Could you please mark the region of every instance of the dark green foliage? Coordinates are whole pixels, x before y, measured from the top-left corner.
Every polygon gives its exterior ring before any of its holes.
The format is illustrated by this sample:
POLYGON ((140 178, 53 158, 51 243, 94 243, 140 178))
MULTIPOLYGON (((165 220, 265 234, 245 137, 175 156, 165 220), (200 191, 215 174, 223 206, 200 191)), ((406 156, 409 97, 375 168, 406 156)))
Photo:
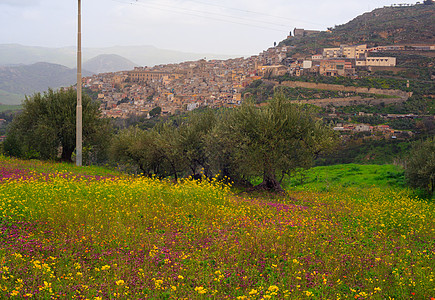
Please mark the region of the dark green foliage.
POLYGON ((352 120, 358 123, 362 123, 369 124, 373 126, 379 125, 384 123, 385 121, 382 117, 378 116, 354 116, 356 117, 352 117, 352 120))
POLYGON ((160 115, 162 111, 161 107, 156 107, 152 109, 149 113, 150 116, 153 117, 158 116, 160 115))
POLYGON ((406 162, 406 166, 405 173, 407 181, 412 187, 418 188, 422 189, 426 191, 431 195, 433 195, 435 188, 435 138, 432 137, 424 141, 420 141, 415 143, 406 162))
MULTIPOLYGON (((13 121, 4 146, 5 152, 10 155, 25 158, 37 158, 51 160, 55 160, 59 158, 65 161, 72 161, 72 156, 75 149, 76 141, 76 106, 77 100, 76 91, 72 89, 55 91, 50 89, 43 94, 37 93, 30 97, 27 97, 23 105, 23 111, 13 121)), ((107 120, 100 118, 99 104, 92 101, 88 96, 84 95, 82 100, 83 114, 83 152, 84 160, 98 160, 102 154, 110 134, 110 127, 107 120), (99 153, 99 157, 96 157, 96 153, 99 153)))
POLYGON ((400 119, 394 119, 387 122, 388 125, 392 128, 399 130, 414 130, 416 126, 416 122, 414 119, 402 118, 400 119))
POLYGON ((188 118, 187 121, 182 124, 179 129, 180 133, 180 142, 182 151, 182 155, 185 159, 191 175, 195 177, 199 177, 201 172, 208 177, 212 176, 210 164, 210 153, 206 151, 207 137, 214 127, 215 127, 217 120, 216 112, 210 109, 205 109, 205 110, 191 113, 188 118))
POLYGON ((88 96, 92 98, 90 99, 97 100, 98 98, 99 91, 98 93, 98 91, 94 91, 89 88, 83 87, 83 92, 88 95, 88 96))
POLYGON ((383 139, 379 140, 367 140, 363 142, 362 140, 352 140, 340 146, 335 152, 325 155, 320 156, 315 163, 318 166, 325 166, 329 165, 354 163, 363 164, 391 164, 398 160, 402 159, 407 155, 410 148, 411 142, 394 139, 383 139))
POLYGON ((268 101, 273 96, 275 83, 274 82, 259 80, 257 80, 252 83, 246 87, 242 94, 243 94, 244 97, 249 96, 256 100, 255 101, 256 103, 260 103, 268 101))
POLYGON ((127 169, 127 171, 134 171, 137 167, 141 173, 147 176, 158 175, 158 176, 162 175, 163 170, 162 169, 163 157, 160 151, 157 147, 157 133, 154 131, 145 131, 135 127, 131 127, 121 131, 120 133, 114 136, 109 149, 110 157, 118 163, 123 165, 128 168, 131 166, 133 170, 127 169))
POLYGON ((138 168, 139 172, 147 176, 151 176, 155 175, 161 178, 171 176, 178 180, 181 175, 199 177, 202 171, 206 176, 211 176, 208 155, 205 150, 205 137, 214 126, 216 122, 215 111, 208 109, 199 112, 192 112, 189 117, 184 119, 180 118, 171 119, 164 123, 160 123, 148 130, 143 130, 138 127, 132 127, 122 130, 119 134, 114 137, 110 148, 110 152, 112 159, 138 168))
POLYGON ((191 113, 184 117, 176 118, 160 124, 149 130, 143 130, 136 127, 123 130, 113 139, 110 149, 112 159, 137 168, 139 172, 148 176, 171 177, 176 180, 182 176, 192 176, 198 178, 203 175, 209 177, 218 175, 222 178, 229 178, 239 184, 248 182, 251 177, 263 176, 264 182, 263 187, 268 189, 282 190, 277 178, 289 173, 297 168, 307 168, 312 164, 313 160, 320 152, 330 149, 336 141, 334 132, 323 125, 322 121, 316 119, 312 110, 303 106, 292 104, 282 96, 276 96, 267 106, 260 108, 251 103, 245 103, 239 108, 217 111, 208 109, 191 113))
POLYGON ((313 113, 308 108, 292 104, 281 95, 276 95, 265 107, 259 108, 249 102, 244 102, 240 108, 229 111, 216 131, 214 138, 221 149, 225 149, 225 154, 229 159, 231 170, 248 177, 262 176, 263 181, 258 187, 262 189, 275 190, 282 190, 278 178, 299 168, 307 168, 311 165, 315 156, 333 146, 335 142, 335 134, 319 121, 315 120, 313 113))

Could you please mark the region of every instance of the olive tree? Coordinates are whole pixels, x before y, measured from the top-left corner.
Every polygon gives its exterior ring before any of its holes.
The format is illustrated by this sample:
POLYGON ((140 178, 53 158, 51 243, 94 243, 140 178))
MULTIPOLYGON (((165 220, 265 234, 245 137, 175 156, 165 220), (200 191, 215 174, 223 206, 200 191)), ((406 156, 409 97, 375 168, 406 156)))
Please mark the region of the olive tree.
POLYGON ((210 168, 210 159, 209 154, 206 150, 207 137, 216 124, 216 112, 211 109, 206 109, 199 111, 194 111, 190 113, 185 121, 178 128, 180 135, 180 145, 183 159, 184 159, 189 170, 188 171, 194 178, 198 178, 203 175, 208 176, 212 176, 210 168))
POLYGON ((162 171, 163 157, 158 147, 157 140, 158 137, 155 131, 148 131, 142 130, 136 127, 131 127, 123 130, 113 137, 109 150, 109 154, 111 159, 119 164, 130 165, 134 168, 138 168, 143 175, 150 177, 154 175, 159 175, 162 171))
MULTIPOLYGON (((27 158, 37 158, 55 160, 59 158, 64 161, 72 161, 72 156, 76 146, 76 111, 77 95, 75 90, 71 89, 54 91, 51 89, 42 94, 37 92, 32 96, 25 98, 22 112, 13 120, 4 145, 6 154, 27 158)), ((107 137, 112 131, 107 119, 102 119, 100 115, 99 104, 91 100, 88 96, 84 95, 82 102, 83 110, 83 149, 93 149, 93 151, 101 151, 106 147, 107 137)))
POLYGON ((266 106, 258 107, 251 102, 247 101, 240 108, 228 111, 228 115, 222 121, 214 138, 222 143, 226 152, 230 152, 230 158, 229 167, 237 173, 247 177, 258 176, 262 177, 262 183, 255 188, 278 191, 283 191, 279 178, 298 168, 307 168, 312 164, 315 157, 321 152, 333 147, 337 140, 334 132, 323 124, 322 120, 317 120, 311 108, 291 103, 282 95, 277 94, 266 106))
POLYGON ((424 141, 416 142, 412 148, 409 156, 406 162, 405 174, 407 181, 411 186, 416 188, 420 188, 427 191, 431 195, 433 195, 435 190, 435 138, 430 138, 424 141))

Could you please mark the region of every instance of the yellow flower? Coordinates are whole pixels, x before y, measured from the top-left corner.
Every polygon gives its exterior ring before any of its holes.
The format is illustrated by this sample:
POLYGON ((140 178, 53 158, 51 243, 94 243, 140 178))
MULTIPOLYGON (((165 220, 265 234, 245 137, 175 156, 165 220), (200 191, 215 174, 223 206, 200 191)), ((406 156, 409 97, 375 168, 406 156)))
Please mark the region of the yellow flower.
POLYGON ((201 286, 199 287, 195 287, 195 291, 196 291, 200 294, 204 294, 208 292, 206 291, 208 290, 204 289, 205 288, 201 286))
POLYGON ((258 290, 252 289, 249 293, 249 295, 254 295, 258 293, 258 290))
POLYGON ((278 292, 279 288, 275 285, 273 285, 269 287, 268 290, 268 291, 273 292, 278 292))
POLYGON ((11 296, 15 296, 19 295, 19 291, 13 290, 10 294, 11 296))
POLYGON ((118 280, 117 282, 116 280, 116 285, 124 285, 125 284, 124 280, 118 280))

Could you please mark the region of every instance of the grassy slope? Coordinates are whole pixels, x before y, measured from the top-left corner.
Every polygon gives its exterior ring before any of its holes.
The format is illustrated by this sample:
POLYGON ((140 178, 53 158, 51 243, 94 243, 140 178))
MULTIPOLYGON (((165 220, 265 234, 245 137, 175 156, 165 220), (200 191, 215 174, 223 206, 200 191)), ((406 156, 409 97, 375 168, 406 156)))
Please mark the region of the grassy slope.
POLYGON ((290 190, 312 190, 323 191, 345 187, 355 187, 366 188, 374 186, 384 188, 393 187, 404 188, 404 172, 402 168, 392 165, 367 165, 345 164, 343 165, 323 166, 310 169, 297 174, 284 183, 290 190))
POLYGON ((5 157, 0 155, 0 166, 9 169, 24 169, 33 171, 39 173, 43 173, 72 174, 76 174, 94 176, 101 176, 114 175, 121 176, 121 173, 104 167, 96 166, 85 166, 79 167, 74 164, 68 163, 50 162, 46 162, 38 160, 26 160, 26 161, 13 158, 5 157))

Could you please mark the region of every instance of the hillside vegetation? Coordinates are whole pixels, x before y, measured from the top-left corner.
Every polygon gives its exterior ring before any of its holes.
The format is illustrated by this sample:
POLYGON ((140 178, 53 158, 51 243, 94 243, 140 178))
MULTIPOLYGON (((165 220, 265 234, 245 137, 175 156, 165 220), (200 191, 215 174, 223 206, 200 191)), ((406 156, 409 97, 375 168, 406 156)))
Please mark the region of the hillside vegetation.
POLYGON ((369 46, 399 44, 435 44, 435 5, 421 5, 394 7, 389 7, 379 8, 359 16, 345 24, 333 27, 331 32, 322 32, 316 35, 299 38, 292 38, 282 41, 280 45, 286 45, 297 46, 292 53, 303 53, 308 54, 321 53, 321 49, 327 47, 336 47, 342 44, 368 44, 369 46))

